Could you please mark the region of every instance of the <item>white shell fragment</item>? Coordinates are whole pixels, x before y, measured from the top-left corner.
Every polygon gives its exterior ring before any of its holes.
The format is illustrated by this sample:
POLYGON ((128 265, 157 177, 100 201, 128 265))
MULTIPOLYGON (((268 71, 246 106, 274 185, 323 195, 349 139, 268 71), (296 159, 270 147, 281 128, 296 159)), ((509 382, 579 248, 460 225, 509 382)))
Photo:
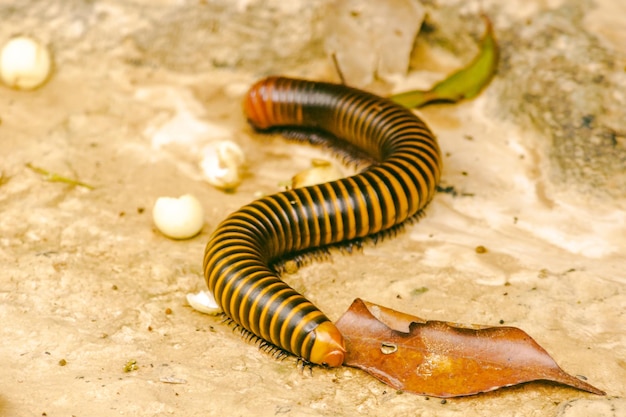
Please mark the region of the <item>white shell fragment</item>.
POLYGON ((245 162, 245 156, 241 148, 234 142, 226 140, 213 143, 204 148, 203 154, 203 158, 200 164, 206 179, 209 183, 218 188, 226 190, 234 190, 241 182, 241 177, 245 162))
POLYGON ((24 36, 19 36, 11 39, 5 44, 0 53, 0 76, 5 84, 11 88, 25 90, 32 90, 42 85, 49 77, 52 65, 52 60, 50 52, 45 45, 34 39, 24 36))
POLYGON ((192 195, 188 194, 178 198, 166 197, 161 197, 156 200, 153 209, 153 220, 157 228, 165 235, 174 239, 185 239, 193 237, 201 231, 204 223, 204 210, 199 200, 192 195))
POLYGON ((295 189, 336 180, 344 176, 342 172, 334 165, 327 161, 319 159, 313 159, 311 168, 301 171, 292 178, 291 186, 295 189))
POLYGON ((187 301, 192 308, 198 311, 206 314, 215 315, 220 314, 222 311, 217 304, 213 295, 211 291, 205 290, 207 291, 201 291, 197 293, 188 293, 186 296, 187 301))

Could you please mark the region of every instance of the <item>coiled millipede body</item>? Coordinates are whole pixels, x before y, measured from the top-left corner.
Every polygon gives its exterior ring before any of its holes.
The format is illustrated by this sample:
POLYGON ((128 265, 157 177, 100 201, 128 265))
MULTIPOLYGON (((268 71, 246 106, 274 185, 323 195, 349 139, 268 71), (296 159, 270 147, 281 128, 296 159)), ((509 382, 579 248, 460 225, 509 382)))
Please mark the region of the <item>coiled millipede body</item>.
POLYGON ((245 98, 244 110, 251 125, 261 131, 275 128, 319 130, 340 142, 359 149, 377 161, 358 174, 332 182, 282 192, 262 198, 243 207, 226 218, 217 228, 207 244, 204 259, 204 270, 207 284, 226 315, 236 323, 263 340, 312 363, 339 367, 343 362, 345 350, 341 334, 330 320, 308 300, 281 280, 271 265, 276 261, 288 255, 365 237, 394 227, 419 213, 433 197, 441 172, 440 152, 435 138, 426 125, 411 111, 382 98, 347 86, 276 77, 270 77, 256 83, 245 98))

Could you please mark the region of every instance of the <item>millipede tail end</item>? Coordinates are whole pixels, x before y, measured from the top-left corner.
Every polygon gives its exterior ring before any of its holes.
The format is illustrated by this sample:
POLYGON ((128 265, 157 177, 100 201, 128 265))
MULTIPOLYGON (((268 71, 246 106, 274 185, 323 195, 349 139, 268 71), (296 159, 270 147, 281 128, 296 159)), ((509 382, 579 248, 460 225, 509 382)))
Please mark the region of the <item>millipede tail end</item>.
POLYGON ((274 76, 261 80, 254 84, 250 89, 243 102, 243 109, 249 123, 256 129, 261 130, 265 130, 269 128, 273 125, 272 121, 271 109, 272 101, 268 99, 270 91, 273 87, 274 76))

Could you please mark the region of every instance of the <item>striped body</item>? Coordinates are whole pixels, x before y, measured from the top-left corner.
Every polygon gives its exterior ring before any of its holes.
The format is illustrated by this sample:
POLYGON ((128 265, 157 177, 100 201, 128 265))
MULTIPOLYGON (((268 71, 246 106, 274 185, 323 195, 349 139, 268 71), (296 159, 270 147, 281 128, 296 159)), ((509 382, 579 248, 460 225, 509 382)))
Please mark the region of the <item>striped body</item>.
POLYGON ((262 198, 233 213, 218 226, 207 245, 204 260, 205 278, 218 303, 229 317, 244 328, 268 342, 310 362, 338 367, 343 360, 343 342, 339 333, 326 316, 304 297, 284 283, 268 265, 286 255, 367 236, 393 227, 416 215, 433 197, 441 172, 440 152, 434 136, 422 121, 410 111, 378 96, 340 85, 272 77, 260 81, 252 87, 243 105, 249 122, 260 131, 281 126, 290 129, 306 128, 322 130, 362 150, 378 161, 357 175, 328 183, 290 190, 262 198))

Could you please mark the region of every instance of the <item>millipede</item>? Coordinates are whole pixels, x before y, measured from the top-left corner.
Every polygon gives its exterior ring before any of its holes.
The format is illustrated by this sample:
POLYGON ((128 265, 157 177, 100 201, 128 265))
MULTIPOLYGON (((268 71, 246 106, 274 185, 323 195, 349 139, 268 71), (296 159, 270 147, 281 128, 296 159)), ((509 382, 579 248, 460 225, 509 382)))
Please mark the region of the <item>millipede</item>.
POLYGON ((303 136, 315 131, 320 133, 313 142, 323 142, 332 148, 355 149, 368 155, 373 162, 357 174, 331 182, 288 190, 261 198, 232 213, 216 229, 209 239, 204 256, 204 274, 209 289, 228 318, 269 345, 290 353, 307 362, 331 367, 342 365, 345 353, 343 338, 335 326, 318 308, 282 280, 274 267, 277 261, 309 251, 339 244, 352 242, 391 230, 419 214, 434 196, 442 169, 440 151, 435 137, 423 121, 410 110, 376 95, 343 85, 269 76, 253 85, 244 99, 244 111, 249 123, 258 131, 302 132, 303 136))

